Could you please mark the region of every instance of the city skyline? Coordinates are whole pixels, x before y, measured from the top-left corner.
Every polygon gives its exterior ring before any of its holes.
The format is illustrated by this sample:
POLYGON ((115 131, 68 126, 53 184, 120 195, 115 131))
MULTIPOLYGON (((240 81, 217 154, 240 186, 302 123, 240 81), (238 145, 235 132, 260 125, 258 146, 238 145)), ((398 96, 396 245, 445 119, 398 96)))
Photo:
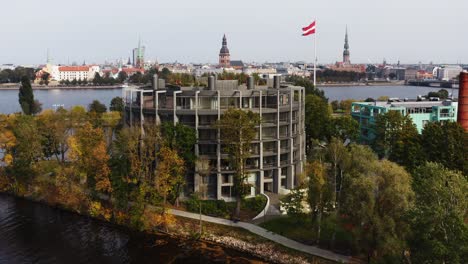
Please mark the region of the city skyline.
POLYGON ((10 1, 5 4, 4 25, 0 32, 7 37, 0 44, 0 63, 29 64, 44 64, 49 49, 53 63, 60 64, 89 62, 98 63, 120 59, 126 61, 137 44, 139 36, 146 47, 145 59, 162 62, 203 63, 216 63, 218 59, 219 43, 224 33, 227 37, 232 58, 250 62, 313 61, 313 37, 301 37, 301 27, 317 18, 318 63, 325 64, 341 61, 346 26, 348 26, 350 51, 352 63, 380 63, 385 58, 390 64, 399 61, 403 64, 416 63, 468 63, 468 54, 460 52, 468 38, 457 31, 468 23, 468 18, 462 14, 468 5, 460 0, 451 0, 443 6, 436 0, 407 2, 400 0, 393 1, 391 5, 376 6, 371 0, 352 1, 335 1, 336 3, 311 3, 307 1, 299 1, 289 6, 279 5, 279 1, 258 1, 254 3, 239 0, 234 7, 209 0, 203 4, 184 1, 173 3, 141 1, 132 6, 122 1, 113 1, 111 8, 108 1, 94 2, 83 0, 80 5, 71 9, 54 0, 47 0, 40 3, 27 0, 20 3, 10 1), (15 19, 21 15, 22 20, 15 19))

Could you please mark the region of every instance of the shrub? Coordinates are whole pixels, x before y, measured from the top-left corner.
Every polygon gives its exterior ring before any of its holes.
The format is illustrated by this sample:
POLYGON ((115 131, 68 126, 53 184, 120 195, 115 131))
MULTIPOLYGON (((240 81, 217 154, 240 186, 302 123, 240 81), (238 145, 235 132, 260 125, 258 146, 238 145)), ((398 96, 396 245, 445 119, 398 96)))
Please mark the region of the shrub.
MULTIPOLYGON (((201 200, 202 206, 202 214, 207 215, 218 217, 225 217, 229 215, 229 212, 227 204, 224 200, 203 200, 202 202, 201 200)), ((196 213, 199 213, 200 200, 196 198, 192 197, 191 199, 187 200, 185 204, 188 211, 196 213)))

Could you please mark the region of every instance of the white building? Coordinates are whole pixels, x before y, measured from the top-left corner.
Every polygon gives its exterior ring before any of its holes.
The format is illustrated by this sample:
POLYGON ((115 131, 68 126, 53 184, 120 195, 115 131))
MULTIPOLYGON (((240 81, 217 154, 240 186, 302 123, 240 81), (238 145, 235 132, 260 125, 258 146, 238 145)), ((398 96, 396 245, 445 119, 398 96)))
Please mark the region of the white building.
POLYGON ((99 73, 100 71, 100 67, 95 65, 91 66, 62 66, 58 67, 58 81, 67 80, 72 81, 76 79, 77 80, 87 80, 89 81, 94 79, 95 73, 99 73))
POLYGON ((453 79, 457 77, 463 70, 461 66, 455 65, 457 66, 443 66, 437 70, 437 77, 439 80, 448 81, 453 79))

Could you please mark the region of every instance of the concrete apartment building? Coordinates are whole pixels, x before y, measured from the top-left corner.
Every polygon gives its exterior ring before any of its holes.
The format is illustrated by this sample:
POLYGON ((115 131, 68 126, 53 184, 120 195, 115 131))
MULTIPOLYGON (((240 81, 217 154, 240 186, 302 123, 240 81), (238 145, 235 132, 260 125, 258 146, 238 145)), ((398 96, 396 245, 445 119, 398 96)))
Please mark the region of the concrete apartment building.
POLYGON ((123 89, 123 96, 126 108, 125 117, 127 125, 140 126, 143 130, 143 124, 147 122, 159 124, 163 122, 181 123, 196 129, 197 143, 194 148, 196 156, 210 161, 211 172, 206 183, 202 183, 196 169, 187 175, 187 192, 198 191, 201 184, 205 184, 208 191, 208 197, 216 199, 232 200, 233 176, 234 172, 230 164, 228 155, 224 152, 219 130, 214 127, 215 122, 220 119, 225 111, 230 108, 237 108, 251 111, 260 115, 262 122, 257 128, 258 134, 251 147, 251 155, 247 162, 249 173, 248 181, 252 186, 251 195, 266 192, 281 193, 288 189, 292 189, 296 184, 296 176, 302 172, 305 159, 304 98, 305 94, 304 88, 281 83, 278 76, 267 86, 255 86, 253 77, 248 78, 247 85, 238 85, 238 81, 217 81, 212 75, 208 80, 208 87, 190 87, 166 86, 163 80, 158 80, 156 76, 152 87, 128 87, 123 89))
POLYGON ((375 137, 373 126, 378 115, 390 111, 398 111, 403 115, 409 115, 416 126, 420 134, 425 126, 428 122, 446 121, 449 120, 457 122, 457 111, 458 103, 450 100, 440 101, 427 101, 391 100, 387 102, 353 102, 351 108, 351 115, 359 123, 360 131, 360 139, 362 143, 370 143, 375 137))

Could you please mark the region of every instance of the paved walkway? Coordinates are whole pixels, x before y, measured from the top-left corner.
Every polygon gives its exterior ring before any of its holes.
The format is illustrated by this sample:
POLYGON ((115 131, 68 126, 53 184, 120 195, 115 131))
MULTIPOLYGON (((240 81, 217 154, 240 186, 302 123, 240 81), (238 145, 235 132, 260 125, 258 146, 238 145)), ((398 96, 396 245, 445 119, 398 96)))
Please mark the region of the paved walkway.
MULTIPOLYGON (((223 225, 235 227, 239 227, 247 230, 255 234, 282 245, 293 249, 326 259, 342 263, 351 263, 353 262, 351 257, 346 256, 334 253, 330 251, 321 249, 317 247, 306 245, 271 232, 253 224, 243 222, 239 222, 235 223, 230 220, 202 215, 202 220, 208 222, 223 225)), ((200 215, 198 214, 182 211, 174 209, 170 209, 169 213, 174 215, 198 220, 200 219, 200 215)))

